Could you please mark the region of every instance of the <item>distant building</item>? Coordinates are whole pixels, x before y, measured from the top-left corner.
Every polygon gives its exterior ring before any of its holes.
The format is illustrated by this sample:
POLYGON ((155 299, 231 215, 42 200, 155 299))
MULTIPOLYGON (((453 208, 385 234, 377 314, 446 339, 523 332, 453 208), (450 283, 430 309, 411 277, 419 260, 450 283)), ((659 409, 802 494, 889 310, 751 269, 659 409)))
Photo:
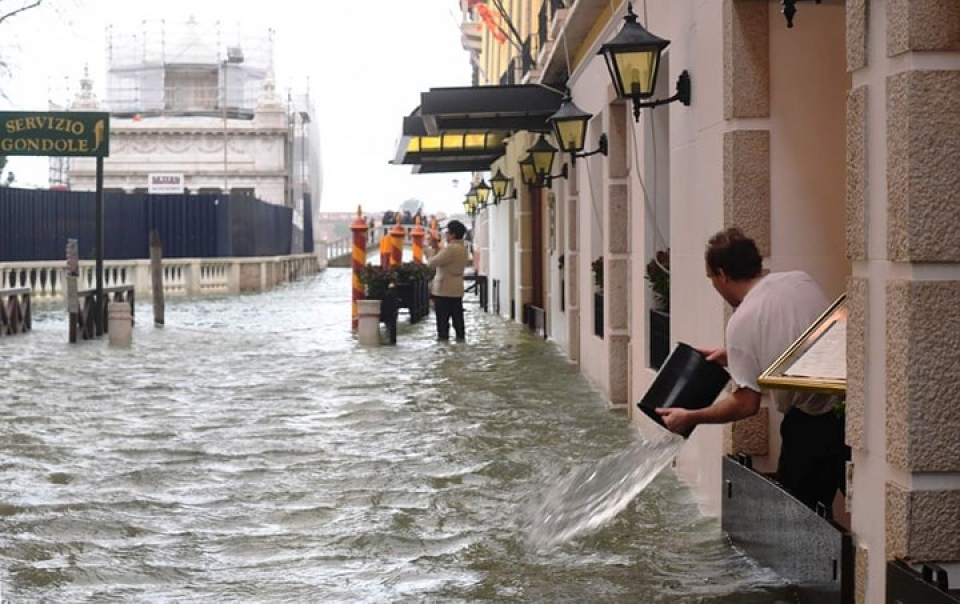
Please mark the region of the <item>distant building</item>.
MULTIPOLYGON (((237 35, 228 41, 219 23, 199 23, 191 19, 185 23, 144 22, 137 31, 123 32, 108 28, 107 93, 101 102, 93 92, 93 81, 86 73, 69 109, 80 111, 110 111, 110 155, 105 161, 104 188, 108 191, 172 193, 220 193, 227 191, 233 196, 251 196, 270 203, 292 207, 301 228, 304 199, 310 199, 314 216, 318 215, 322 188, 319 133, 310 97, 305 93, 277 93, 273 79, 273 30, 266 30, 263 35, 237 35)), ((75 190, 95 189, 95 160, 91 158, 55 159, 51 167, 51 184, 75 190)))

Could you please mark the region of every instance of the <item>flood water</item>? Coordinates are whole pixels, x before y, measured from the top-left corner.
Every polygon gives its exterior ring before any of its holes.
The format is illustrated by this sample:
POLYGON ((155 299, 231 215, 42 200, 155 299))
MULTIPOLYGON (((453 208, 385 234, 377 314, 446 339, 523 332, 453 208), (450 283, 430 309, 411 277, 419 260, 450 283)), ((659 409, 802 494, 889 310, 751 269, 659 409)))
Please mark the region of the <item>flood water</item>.
POLYGON ((558 480, 632 445, 635 436, 622 413, 613 412, 556 348, 517 325, 481 311, 469 295, 466 344, 433 342, 433 317, 411 327, 402 314, 397 346, 359 347, 350 329, 350 275, 347 269, 329 269, 319 275, 263 294, 213 299, 167 300, 166 328, 154 329, 150 305, 139 303, 131 348, 110 347, 106 339, 69 345, 64 312, 36 308, 33 333, 0 340, 3 420, 0 424, 0 585, 3 602, 561 602, 758 604, 793 601, 790 589, 776 576, 756 566, 727 543, 716 519, 702 518, 691 495, 668 468, 609 522, 585 534, 542 548, 529 539, 530 512, 558 480))

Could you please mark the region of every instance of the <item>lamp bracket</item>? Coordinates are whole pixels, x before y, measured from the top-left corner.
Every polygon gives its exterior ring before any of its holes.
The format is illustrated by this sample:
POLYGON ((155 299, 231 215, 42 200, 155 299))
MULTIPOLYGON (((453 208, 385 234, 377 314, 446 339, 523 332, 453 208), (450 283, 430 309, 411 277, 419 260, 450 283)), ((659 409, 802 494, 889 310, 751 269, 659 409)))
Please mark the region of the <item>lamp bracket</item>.
MULTIPOLYGON (((781 11, 787 22, 787 28, 794 28, 793 20, 797 11, 795 5, 798 0, 781 0, 782 7, 781 11)), ((821 4, 821 0, 814 0, 817 5, 821 4)))
POLYGON ((659 106, 671 103, 679 100, 683 105, 688 106, 691 104, 691 80, 688 70, 683 70, 678 77, 676 85, 676 93, 669 98, 644 102, 634 97, 633 108, 633 113, 636 121, 639 122, 640 111, 642 108, 659 106))
POLYGON ((544 174, 546 175, 539 175, 537 181, 533 186, 550 188, 554 179, 560 178, 564 179, 568 179, 569 175, 569 169, 568 164, 564 163, 560 172, 560 173, 552 175, 544 174))
MULTIPOLYGON (((598 142, 598 148, 589 152, 571 153, 571 163, 575 163, 576 158, 587 157, 599 153, 605 156, 608 156, 608 139, 606 133, 602 133, 598 142)), ((564 168, 566 169, 566 164, 564 164, 564 168)))

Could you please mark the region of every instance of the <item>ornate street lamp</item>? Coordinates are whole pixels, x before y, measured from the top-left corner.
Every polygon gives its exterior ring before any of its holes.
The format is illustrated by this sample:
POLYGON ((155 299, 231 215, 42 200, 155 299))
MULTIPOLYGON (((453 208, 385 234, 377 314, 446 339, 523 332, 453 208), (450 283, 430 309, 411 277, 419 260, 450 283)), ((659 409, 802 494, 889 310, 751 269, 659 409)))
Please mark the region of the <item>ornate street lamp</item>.
POLYGON ((487 205, 487 201, 489 197, 490 192, 490 188, 488 184, 482 179, 476 186, 476 192, 478 204, 478 211, 487 205))
POLYGON ((552 168, 554 158, 558 150, 548 142, 543 134, 541 134, 535 144, 531 147, 528 150, 533 162, 535 170, 540 180, 544 180, 552 168))
POLYGON ((691 85, 689 73, 685 70, 678 77, 676 94, 667 99, 647 101, 655 93, 655 85, 661 60, 661 53, 670 44, 669 40, 663 39, 649 32, 637 22, 637 15, 633 12, 632 3, 628 3, 627 13, 624 18, 624 25, 618 34, 610 41, 602 45, 598 53, 604 56, 609 72, 619 98, 632 98, 635 121, 639 121, 640 110, 644 107, 653 107, 677 101, 689 106, 691 99, 691 85))
POLYGON ((473 183, 465 196, 463 203, 464 209, 467 214, 473 216, 479 209, 479 205, 477 189, 477 185, 473 183))
POLYGON ((521 180, 525 185, 532 186, 536 185, 538 181, 536 169, 533 160, 532 155, 528 154, 524 159, 519 161, 519 165, 521 173, 521 180))
POLYGON ((593 116, 577 107, 568 93, 564 98, 559 109, 548 120, 551 124, 561 150, 570 154, 572 164, 577 157, 586 157, 601 152, 605 157, 608 152, 607 134, 601 134, 597 149, 589 152, 583 152, 585 144, 586 130, 587 123, 593 116))
POLYGON ((532 165, 534 176, 531 183, 526 175, 522 174, 525 167, 521 161, 521 171, 524 183, 544 187, 542 186, 550 187, 554 178, 568 178, 567 164, 564 164, 560 174, 552 175, 550 173, 554 158, 558 150, 548 142, 542 133, 539 138, 533 146, 528 149, 528 157, 532 165))
POLYGON ((491 185, 494 197, 494 204, 498 205, 500 201, 506 196, 506 192, 510 182, 510 179, 503 175, 502 171, 498 168, 496 174, 491 179, 491 185))

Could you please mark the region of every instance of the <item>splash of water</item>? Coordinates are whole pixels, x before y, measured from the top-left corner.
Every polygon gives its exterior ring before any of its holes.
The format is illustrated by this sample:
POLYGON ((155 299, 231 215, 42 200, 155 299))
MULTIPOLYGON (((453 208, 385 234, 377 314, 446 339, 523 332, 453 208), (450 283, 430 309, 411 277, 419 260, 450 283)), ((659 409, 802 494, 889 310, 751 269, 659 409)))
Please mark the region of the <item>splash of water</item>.
POLYGON ((607 456, 598 461, 574 468, 545 493, 530 510, 528 541, 535 548, 550 547, 597 530, 621 512, 670 462, 686 441, 681 437, 658 427, 637 432, 635 441, 626 449, 607 456))

